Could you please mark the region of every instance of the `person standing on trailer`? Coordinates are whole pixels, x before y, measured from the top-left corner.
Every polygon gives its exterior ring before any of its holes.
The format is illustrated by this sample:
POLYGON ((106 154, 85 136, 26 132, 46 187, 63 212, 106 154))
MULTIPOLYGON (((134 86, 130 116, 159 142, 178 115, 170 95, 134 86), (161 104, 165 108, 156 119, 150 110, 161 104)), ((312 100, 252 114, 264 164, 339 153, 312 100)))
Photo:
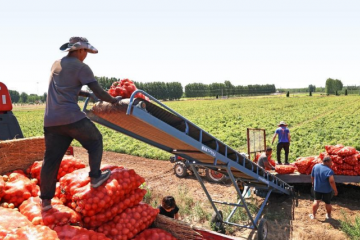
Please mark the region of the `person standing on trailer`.
POLYGON ((72 37, 69 41, 61 46, 60 50, 68 52, 68 55, 57 61, 52 65, 44 118, 44 130, 46 150, 41 172, 40 186, 42 203, 42 210, 45 211, 51 209, 51 199, 54 197, 57 177, 62 158, 70 145, 73 139, 78 140, 84 148, 88 150, 90 171, 89 174, 91 187, 95 188, 98 187, 108 179, 111 173, 110 171, 101 172, 100 168, 103 151, 103 146, 102 135, 94 124, 86 117, 85 113, 81 111, 78 105, 78 96, 87 96, 90 94, 81 90, 82 86, 87 85, 100 100, 112 103, 116 103, 120 100, 111 96, 100 87, 90 67, 83 62, 88 53, 98 53, 98 50, 91 45, 86 38, 80 37, 72 37))
POLYGON ((258 161, 258 165, 263 168, 265 169, 268 168, 272 170, 276 170, 275 169, 270 163, 268 160, 270 158, 271 158, 272 153, 272 149, 271 147, 267 147, 266 150, 266 152, 262 154, 261 155, 258 161))
POLYGON ((327 212, 326 219, 331 219, 331 213, 332 209, 331 202, 332 194, 333 190, 336 197, 338 194, 334 177, 334 173, 331 168, 332 164, 332 161, 330 157, 324 157, 322 165, 321 163, 317 164, 313 167, 311 175, 312 183, 314 190, 315 199, 312 208, 312 214, 309 215, 311 219, 315 219, 317 211, 319 207, 320 201, 325 201, 325 207, 327 212))
POLYGON ((272 140, 272 144, 274 144, 274 142, 277 136, 278 136, 277 153, 277 160, 278 164, 282 164, 281 159, 281 150, 284 149, 285 153, 285 164, 289 164, 288 160, 289 150, 291 140, 290 131, 287 127, 287 124, 283 121, 281 121, 278 126, 280 128, 277 128, 274 135, 272 140))

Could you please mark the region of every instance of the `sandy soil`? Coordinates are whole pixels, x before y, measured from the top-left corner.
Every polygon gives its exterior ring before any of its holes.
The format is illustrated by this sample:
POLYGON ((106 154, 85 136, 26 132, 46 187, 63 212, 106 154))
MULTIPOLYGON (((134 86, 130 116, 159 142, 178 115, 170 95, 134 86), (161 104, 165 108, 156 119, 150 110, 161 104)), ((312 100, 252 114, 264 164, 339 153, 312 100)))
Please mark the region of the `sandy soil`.
MULTIPOLYGON (((333 204, 333 220, 325 220, 325 213, 324 204, 320 205, 316 220, 310 220, 308 215, 311 211, 312 200, 309 191, 309 186, 296 186, 297 191, 296 198, 292 198, 275 194, 271 195, 263 213, 264 217, 268 220, 268 224, 269 230, 268 239, 284 240, 291 239, 307 239, 328 240, 347 239, 347 237, 343 232, 339 230, 340 226, 339 219, 343 219, 343 211, 352 219, 356 214, 360 216, 360 185, 339 185, 339 196, 334 199, 333 204)), ((182 179, 176 177, 173 172, 173 165, 168 161, 164 161, 154 160, 122 154, 110 152, 104 152, 103 163, 121 165, 128 168, 134 169, 137 173, 145 178, 147 183, 148 188, 152 191, 154 196, 171 195, 175 195, 179 192, 179 188, 185 187, 187 190, 186 194, 195 201, 206 203, 206 211, 212 211, 205 194, 197 180, 192 176, 182 179)), ((204 181, 206 186, 213 198, 226 201, 236 201, 235 189, 228 184, 215 184, 204 181)), ((242 239, 257 239, 257 231, 240 229, 230 233, 242 239)), ((87 162, 87 151, 81 148, 75 147, 75 157, 87 162)), ((193 221, 190 223, 209 229, 209 222, 198 223, 193 221)), ((255 197, 256 205, 259 206, 262 202, 262 198, 255 197)))

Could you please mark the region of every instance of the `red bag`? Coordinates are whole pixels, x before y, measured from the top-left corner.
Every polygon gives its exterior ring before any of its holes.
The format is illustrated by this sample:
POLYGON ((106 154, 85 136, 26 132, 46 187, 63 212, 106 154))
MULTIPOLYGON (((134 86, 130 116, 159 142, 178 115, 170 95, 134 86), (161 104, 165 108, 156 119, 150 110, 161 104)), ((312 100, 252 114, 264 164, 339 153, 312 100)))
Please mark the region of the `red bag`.
POLYGON ((330 155, 330 157, 334 163, 339 164, 343 164, 343 158, 337 155, 330 155))
POLYGON ((343 175, 355 176, 359 175, 358 174, 356 171, 352 170, 343 170, 343 175))
POLYGON ((16 230, 18 228, 26 226, 30 226, 32 225, 30 221, 24 216, 19 212, 17 210, 6 208, 0 207, 0 239, 2 239, 9 233, 16 230))
POLYGON ((60 240, 58 237, 56 232, 45 226, 26 226, 17 229, 7 235, 4 239, 5 240, 55 240, 60 240))
POLYGON ((138 205, 127 209, 119 215, 118 215, 112 220, 104 224, 97 229, 97 232, 105 233, 105 235, 113 240, 124 240, 131 239, 140 232, 145 229, 149 227, 156 218, 159 212, 159 209, 155 209, 151 207, 151 206, 147 204, 142 203, 138 205))
POLYGON ((172 234, 164 230, 157 228, 149 228, 151 229, 147 229, 142 232, 134 238, 132 239, 135 240, 177 240, 172 234))
POLYGON ((57 232, 58 237, 62 240, 110 240, 112 239, 106 237, 103 233, 98 233, 94 231, 79 227, 67 225, 64 226, 57 226, 53 229, 57 232))
POLYGON ((356 155, 350 155, 352 156, 348 156, 343 159, 344 162, 348 164, 353 166, 357 165, 359 161, 358 160, 356 155))
POLYGON ((257 163, 261 155, 262 154, 258 152, 257 154, 256 152, 255 159, 254 158, 253 162, 257 163))
POLYGON ((20 173, 11 173, 9 176, 8 180, 5 184, 5 193, 2 199, 4 201, 9 203, 13 203, 16 207, 20 205, 23 201, 31 197, 31 196, 35 196, 34 197, 39 195, 39 187, 32 181, 31 180, 20 173))
POLYGON ((360 163, 355 166, 354 167, 354 172, 355 170, 358 174, 359 175, 360 175, 360 163))
POLYGON ((84 216, 88 216, 90 217, 96 214, 104 211, 108 207, 125 199, 125 195, 138 188, 141 184, 145 182, 145 179, 136 174, 134 170, 130 170, 121 168, 117 168, 112 170, 109 178, 104 184, 97 188, 90 188, 90 183, 76 190, 73 196, 71 205, 74 210, 81 213, 84 216))
MULTIPOLYGON (((268 160, 271 166, 272 165, 274 168, 276 165, 275 160, 271 159, 268 159, 268 160)), ((265 170, 271 170, 271 168, 265 167, 265 170)))
POLYGON ((308 169, 312 162, 315 158, 316 157, 301 157, 296 160, 295 165, 298 171, 302 174, 306 174, 307 169, 308 169))
POLYGON ((341 150, 339 150, 337 155, 344 157, 353 155, 357 153, 356 149, 353 147, 346 147, 342 148, 341 150))
POLYGON ((84 217, 84 222, 86 227, 91 228, 93 228, 98 227, 114 218, 117 214, 118 215, 126 209, 130 207, 132 207, 139 204, 145 195, 146 194, 146 190, 138 188, 132 191, 124 197, 124 200, 114 204, 103 212, 101 212, 93 216, 89 217, 84 217))
POLYGON ((343 170, 353 170, 354 168, 355 167, 346 163, 344 163, 341 165, 338 166, 343 170))
POLYGON ((278 165, 276 166, 275 167, 275 171, 279 174, 290 174, 294 173, 294 172, 296 169, 297 168, 291 165, 278 165))
POLYGON ((319 157, 322 161, 325 157, 329 156, 327 153, 327 152, 323 152, 319 154, 319 157))
POLYGON ((77 224, 81 224, 81 216, 73 210, 68 207, 64 206, 61 201, 55 198, 52 199, 52 209, 42 213, 40 199, 39 197, 32 197, 27 200, 23 202, 19 208, 20 212, 25 216, 35 225, 44 225, 48 226, 53 229, 56 225, 77 224))
POLYGON ((330 145, 325 146, 325 148, 326 152, 330 155, 337 155, 339 151, 343 148, 344 148, 344 146, 340 144, 334 146, 330 145))
POLYGON ((5 181, 4 181, 2 176, 0 176, 0 202, 1 200, 1 199, 5 193, 5 181))
POLYGON ((322 160, 321 159, 317 157, 318 158, 316 158, 312 161, 310 165, 306 171, 306 174, 309 175, 311 174, 313 167, 317 164, 322 163, 322 160))
MULTIPOLYGON (((65 155, 62 160, 60 166, 57 177, 57 181, 58 180, 65 175, 74 171, 75 170, 85 168, 85 164, 83 164, 79 159, 73 158, 75 157, 65 155)), ((39 184, 40 184, 40 177, 43 161, 36 161, 31 165, 27 171, 30 173, 32 178, 36 178, 37 179, 39 184)))
MULTIPOLYGON (((71 203, 73 195, 75 195, 79 190, 80 189, 90 183, 89 173, 90 169, 88 168, 82 168, 84 169, 75 170, 75 171, 64 176, 59 180, 60 184, 59 185, 59 189, 57 189, 57 195, 62 202, 66 205, 71 207, 71 203)), ((109 169, 109 170, 118 169, 123 169, 123 167, 120 167, 111 165, 107 165, 101 168, 102 171, 109 169)))

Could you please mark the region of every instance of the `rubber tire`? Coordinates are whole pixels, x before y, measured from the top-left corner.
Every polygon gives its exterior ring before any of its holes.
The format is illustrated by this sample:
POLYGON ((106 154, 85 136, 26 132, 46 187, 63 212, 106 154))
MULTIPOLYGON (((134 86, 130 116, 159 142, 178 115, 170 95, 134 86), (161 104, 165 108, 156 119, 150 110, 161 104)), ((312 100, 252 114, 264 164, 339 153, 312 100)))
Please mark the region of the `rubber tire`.
POLYGON ((176 176, 180 178, 184 178, 184 177, 188 176, 187 168, 185 164, 186 163, 180 162, 176 162, 174 166, 174 172, 176 176))
POLYGON ((258 228, 258 240, 265 240, 267 239, 268 231, 268 227, 267 220, 263 218, 262 218, 259 223, 258 228))
POLYGON ((226 179, 226 175, 222 174, 222 177, 221 178, 217 178, 213 177, 212 173, 211 175, 211 171, 213 171, 214 170, 207 169, 205 170, 206 174, 206 179, 210 182, 219 183, 223 183, 226 179))
POLYGON ((221 217, 221 220, 218 219, 216 212, 214 212, 211 218, 211 223, 215 224, 215 228, 216 228, 215 230, 220 233, 225 234, 225 230, 223 222, 223 215, 221 210, 218 211, 221 217))

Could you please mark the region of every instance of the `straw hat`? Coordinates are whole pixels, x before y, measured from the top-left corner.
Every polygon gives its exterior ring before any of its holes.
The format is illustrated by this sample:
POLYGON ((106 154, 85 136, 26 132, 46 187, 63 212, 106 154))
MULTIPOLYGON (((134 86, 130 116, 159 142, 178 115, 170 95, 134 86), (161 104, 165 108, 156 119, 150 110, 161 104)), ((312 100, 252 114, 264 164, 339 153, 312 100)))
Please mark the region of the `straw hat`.
POLYGON ((286 121, 281 121, 278 126, 286 126, 288 125, 284 122, 286 121))

